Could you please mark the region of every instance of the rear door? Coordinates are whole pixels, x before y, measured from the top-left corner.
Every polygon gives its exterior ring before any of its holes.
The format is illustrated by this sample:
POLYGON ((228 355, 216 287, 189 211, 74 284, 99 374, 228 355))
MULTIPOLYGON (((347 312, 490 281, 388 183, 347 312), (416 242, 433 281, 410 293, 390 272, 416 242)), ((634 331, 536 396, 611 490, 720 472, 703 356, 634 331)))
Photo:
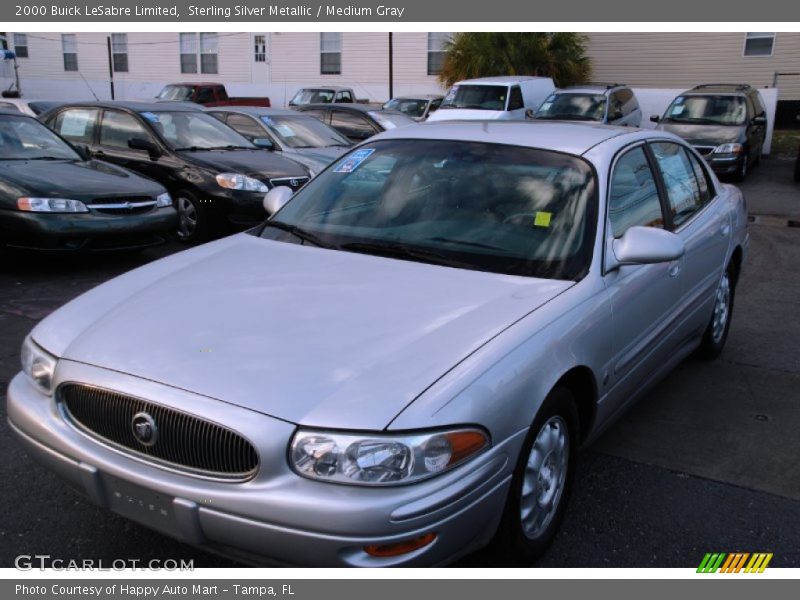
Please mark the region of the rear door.
POLYGON ((698 331, 704 330, 709 318, 714 296, 724 268, 727 255, 731 229, 730 214, 714 187, 713 181, 707 174, 707 168, 694 153, 679 143, 665 141, 649 143, 666 191, 671 226, 674 232, 682 238, 686 248, 684 257, 680 306, 681 317, 679 326, 683 336, 687 337, 698 331))

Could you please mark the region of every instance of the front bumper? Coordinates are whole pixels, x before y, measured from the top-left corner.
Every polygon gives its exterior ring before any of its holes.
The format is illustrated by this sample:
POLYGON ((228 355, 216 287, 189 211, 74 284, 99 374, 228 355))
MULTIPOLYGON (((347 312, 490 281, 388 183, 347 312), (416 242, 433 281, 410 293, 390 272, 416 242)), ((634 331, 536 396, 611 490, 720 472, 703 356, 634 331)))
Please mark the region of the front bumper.
POLYGON ((712 153, 704 156, 707 163, 717 175, 723 175, 732 174, 738 172, 741 168, 742 162, 747 159, 744 154, 726 154, 716 155, 712 153))
POLYGON ((165 241, 167 233, 174 229, 177 223, 177 213, 173 207, 164 207, 139 215, 107 215, 96 212, 69 214, 53 214, 6 210, 0 211, 0 241, 10 247, 46 250, 77 251, 96 251, 141 248, 159 244, 165 241))
POLYGON ((299 477, 289 468, 286 457, 287 445, 296 426, 272 417, 148 381, 73 362, 61 360, 56 373, 56 381, 83 382, 148 399, 224 424, 248 438, 256 447, 260 457, 260 470, 251 480, 239 483, 211 480, 160 467, 103 444, 79 431, 65 420, 57 403, 37 392, 22 373, 15 377, 8 388, 7 403, 8 422, 29 453, 97 504, 179 540, 252 563, 328 566, 422 566, 443 564, 486 544, 493 534, 503 510, 514 462, 524 438, 524 432, 496 445, 477 458, 447 474, 415 484, 388 488, 367 488, 316 482, 299 477), (410 553, 390 558, 375 558, 363 551, 365 545, 386 544, 417 538, 431 531, 437 536, 433 543, 410 553))

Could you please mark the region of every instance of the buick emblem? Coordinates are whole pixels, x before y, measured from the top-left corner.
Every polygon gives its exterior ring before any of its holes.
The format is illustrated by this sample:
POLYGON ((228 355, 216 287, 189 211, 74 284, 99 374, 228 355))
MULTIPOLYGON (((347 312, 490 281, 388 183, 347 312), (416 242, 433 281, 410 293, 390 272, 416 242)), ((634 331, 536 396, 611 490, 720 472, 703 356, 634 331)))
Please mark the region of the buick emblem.
POLYGON ((297 187, 299 182, 298 181, 297 179, 290 179, 290 183, 289 181, 291 187, 297 187))
POLYGON ((145 412, 139 412, 132 417, 131 426, 134 437, 139 443, 146 447, 151 447, 156 443, 157 435, 157 427, 155 421, 151 415, 145 412))

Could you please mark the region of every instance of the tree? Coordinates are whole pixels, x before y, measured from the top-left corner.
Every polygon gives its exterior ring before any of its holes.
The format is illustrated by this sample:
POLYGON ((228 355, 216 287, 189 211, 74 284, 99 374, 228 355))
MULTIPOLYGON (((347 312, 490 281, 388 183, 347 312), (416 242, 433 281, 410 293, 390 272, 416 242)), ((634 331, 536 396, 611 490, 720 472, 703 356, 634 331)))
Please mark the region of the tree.
POLYGON ((471 32, 454 34, 453 38, 445 44, 445 57, 439 80, 448 87, 459 80, 490 76, 509 75, 528 75, 552 77, 556 85, 560 87, 588 80, 591 70, 590 60, 585 54, 586 37, 582 34, 566 32, 546 33, 506 32, 471 32))

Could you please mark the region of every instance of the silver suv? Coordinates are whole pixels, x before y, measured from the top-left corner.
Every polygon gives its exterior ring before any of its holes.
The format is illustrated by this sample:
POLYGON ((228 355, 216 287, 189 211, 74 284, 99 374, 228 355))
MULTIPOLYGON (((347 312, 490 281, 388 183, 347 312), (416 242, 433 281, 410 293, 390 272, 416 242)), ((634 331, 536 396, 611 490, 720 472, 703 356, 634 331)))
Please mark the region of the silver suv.
POLYGON ((593 121, 613 125, 640 127, 642 115, 637 99, 631 88, 625 85, 613 83, 588 83, 555 90, 542 104, 535 115, 536 119, 593 121))

